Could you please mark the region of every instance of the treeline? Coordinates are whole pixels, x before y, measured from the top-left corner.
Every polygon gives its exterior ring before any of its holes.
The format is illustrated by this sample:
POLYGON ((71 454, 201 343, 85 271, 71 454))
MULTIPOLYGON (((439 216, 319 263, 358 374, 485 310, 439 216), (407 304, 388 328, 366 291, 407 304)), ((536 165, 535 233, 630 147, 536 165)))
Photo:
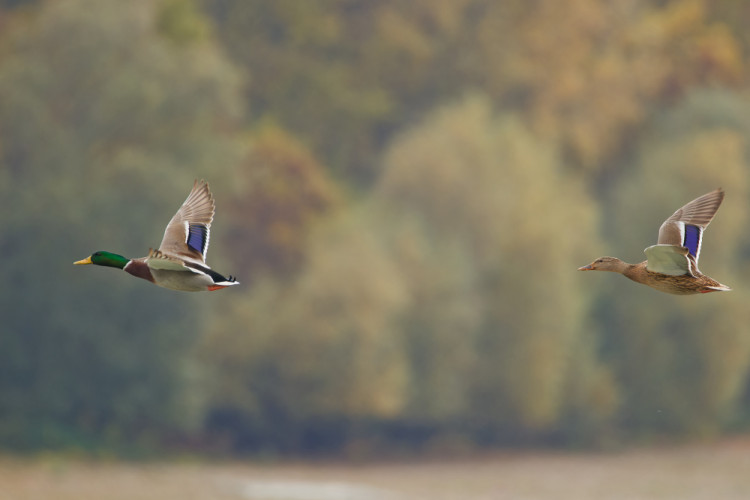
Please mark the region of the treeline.
POLYGON ((592 446, 656 436, 706 436, 745 429, 750 421, 750 342, 748 214, 750 210, 750 108, 744 55, 750 46, 750 9, 735 1, 459 0, 391 1, 117 0, 0 1, 0 275, 5 286, 0 303, 0 447, 13 450, 53 448, 116 449, 190 445, 206 451, 376 453, 390 447, 415 450, 534 444, 592 446), (97 249, 114 250, 136 258, 152 248, 195 177, 207 178, 218 201, 209 261, 217 271, 238 276, 243 286, 215 294, 172 294, 109 269, 78 269, 70 264, 97 249), (659 224, 681 204, 720 185, 728 195, 704 242, 700 267, 735 291, 696 297, 667 296, 612 275, 583 275, 574 269, 608 253, 636 263, 656 237, 659 224))

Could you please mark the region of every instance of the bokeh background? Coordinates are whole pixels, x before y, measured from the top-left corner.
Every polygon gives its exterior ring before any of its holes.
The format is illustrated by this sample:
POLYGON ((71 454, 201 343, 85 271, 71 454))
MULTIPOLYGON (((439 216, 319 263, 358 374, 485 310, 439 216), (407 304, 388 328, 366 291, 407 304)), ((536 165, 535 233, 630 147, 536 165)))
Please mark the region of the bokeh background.
POLYGON ((133 455, 178 450, 212 454, 324 454, 363 456, 514 447, 612 447, 626 443, 703 439, 745 432, 750 424, 750 238, 750 84, 746 54, 750 48, 750 3, 737 0, 381 0, 0 0, 0 448, 6 451, 75 450, 133 455), (112 269, 74 267, 71 263, 101 249, 139 258, 154 246, 196 177, 209 180, 218 205, 207 262, 220 273, 236 275, 243 285, 217 293, 193 294, 165 291, 112 269), (639 262, 663 220, 684 203, 721 185, 728 194, 704 241, 700 268, 735 291, 690 297, 668 296, 610 274, 575 272, 602 254, 639 262))

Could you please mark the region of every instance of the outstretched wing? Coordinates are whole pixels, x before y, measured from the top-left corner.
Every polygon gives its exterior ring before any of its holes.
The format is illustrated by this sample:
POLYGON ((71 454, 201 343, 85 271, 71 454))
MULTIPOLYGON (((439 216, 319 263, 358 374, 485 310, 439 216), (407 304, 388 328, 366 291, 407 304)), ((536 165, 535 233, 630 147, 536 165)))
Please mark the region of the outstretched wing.
POLYGON ((204 265, 210 237, 210 227, 215 211, 215 204, 207 182, 196 180, 190 194, 166 227, 163 239, 159 247, 159 251, 169 256, 173 256, 204 265))
POLYGON ((713 218, 724 198, 724 191, 719 188, 688 203, 679 209, 662 224, 659 231, 658 245, 673 245, 685 247, 694 258, 697 264, 701 248, 703 232, 713 218))

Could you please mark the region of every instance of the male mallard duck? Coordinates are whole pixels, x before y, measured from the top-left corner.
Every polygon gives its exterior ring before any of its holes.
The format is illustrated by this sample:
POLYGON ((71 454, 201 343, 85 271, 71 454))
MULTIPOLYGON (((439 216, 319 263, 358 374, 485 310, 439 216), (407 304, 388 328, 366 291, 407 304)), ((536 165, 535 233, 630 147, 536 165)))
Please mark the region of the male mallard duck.
POLYGON ((120 268, 132 275, 166 288, 185 291, 212 291, 239 284, 234 277, 226 278, 208 267, 205 262, 205 256, 209 243, 210 227, 215 211, 215 204, 207 182, 196 180, 190 194, 166 227, 163 239, 158 250, 150 249, 147 257, 131 259, 105 251, 98 251, 87 258, 73 263, 78 265, 89 264, 120 268))
POLYGON ((667 219, 660 227, 657 244, 645 249, 647 260, 637 264, 630 264, 613 257, 601 257, 590 264, 579 268, 580 271, 597 270, 621 273, 630 279, 667 293, 682 295, 732 290, 730 288, 701 273, 698 268, 698 260, 700 253, 703 232, 710 223, 723 200, 724 194, 723 189, 717 189, 686 204, 667 219))

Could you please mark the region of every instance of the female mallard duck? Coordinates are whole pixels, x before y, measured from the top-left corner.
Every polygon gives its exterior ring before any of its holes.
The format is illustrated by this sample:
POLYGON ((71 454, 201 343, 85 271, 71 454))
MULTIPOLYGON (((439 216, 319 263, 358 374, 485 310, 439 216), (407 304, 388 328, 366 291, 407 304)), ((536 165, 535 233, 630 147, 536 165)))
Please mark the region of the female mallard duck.
POLYGON ((578 269, 582 271, 594 270, 609 271, 620 273, 632 280, 649 286, 663 292, 682 295, 732 290, 728 287, 701 273, 698 268, 698 260, 700 253, 703 232, 713 218, 724 198, 723 190, 717 189, 688 203, 673 214, 660 227, 657 244, 645 249, 647 260, 637 264, 630 264, 613 257, 601 257, 590 264, 578 269))
POLYGON ((89 257, 73 263, 78 265, 89 264, 119 268, 134 276, 147 280, 159 286, 176 290, 189 291, 212 291, 239 284, 234 277, 226 278, 208 267, 205 262, 205 256, 209 243, 210 227, 215 211, 215 204, 207 183, 196 180, 190 194, 166 227, 162 242, 158 250, 150 249, 147 257, 131 259, 105 251, 97 251, 89 257))

